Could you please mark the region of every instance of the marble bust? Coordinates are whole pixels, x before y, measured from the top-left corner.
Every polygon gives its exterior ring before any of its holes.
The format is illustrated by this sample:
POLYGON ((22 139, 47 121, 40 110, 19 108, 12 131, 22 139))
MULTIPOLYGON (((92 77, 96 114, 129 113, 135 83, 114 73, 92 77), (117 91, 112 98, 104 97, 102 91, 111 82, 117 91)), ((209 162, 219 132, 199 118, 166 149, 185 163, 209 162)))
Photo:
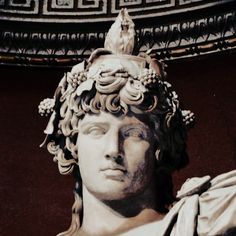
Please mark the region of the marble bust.
POLYGON ((223 174, 212 179, 208 176, 187 180, 179 191, 177 197, 173 197, 171 174, 174 170, 182 168, 188 163, 188 157, 186 151, 186 131, 191 125, 194 119, 193 113, 180 108, 178 97, 172 87, 166 80, 165 65, 154 57, 150 49, 145 55, 135 56, 131 55, 134 43, 134 25, 126 10, 122 9, 107 35, 104 48, 99 48, 92 53, 89 59, 73 67, 71 72, 66 73, 60 82, 55 92, 53 99, 46 99, 39 104, 39 114, 51 116, 45 131, 46 137, 42 146, 46 145, 49 151, 53 156, 61 174, 74 174, 76 183, 75 190, 75 200, 72 210, 72 220, 70 228, 66 231, 57 235, 99 236, 118 235, 163 235, 187 236, 236 235, 236 170, 223 174))

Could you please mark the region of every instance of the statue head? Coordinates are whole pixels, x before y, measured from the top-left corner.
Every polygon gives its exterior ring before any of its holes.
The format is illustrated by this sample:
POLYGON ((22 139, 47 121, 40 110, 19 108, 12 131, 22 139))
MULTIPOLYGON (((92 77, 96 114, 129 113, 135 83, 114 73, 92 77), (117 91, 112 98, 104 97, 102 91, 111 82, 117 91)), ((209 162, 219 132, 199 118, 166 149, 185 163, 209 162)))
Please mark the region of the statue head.
POLYGON ((162 178, 159 183, 164 191, 160 194, 160 211, 165 211, 167 205, 173 201, 171 180, 168 175, 173 171, 184 167, 188 160, 185 141, 186 137, 186 128, 193 119, 193 114, 188 111, 182 111, 179 106, 178 96, 166 80, 165 64, 159 61, 148 52, 139 57, 128 54, 133 50, 134 35, 133 24, 126 11, 122 11, 106 37, 105 48, 96 49, 91 55, 89 59, 73 67, 71 72, 65 73, 56 90, 53 99, 46 99, 39 105, 40 114, 51 114, 49 122, 45 130, 46 138, 42 145, 47 145, 48 151, 52 154, 61 174, 73 174, 76 180, 75 197, 71 229, 67 233, 74 228, 78 227, 82 210, 82 182, 103 200, 122 199, 134 195, 142 190, 152 178, 162 178), (103 169, 107 179, 114 179, 123 184, 108 184, 107 189, 102 187, 102 178, 96 175, 96 171, 103 169), (98 161, 97 156, 105 161, 98 161))

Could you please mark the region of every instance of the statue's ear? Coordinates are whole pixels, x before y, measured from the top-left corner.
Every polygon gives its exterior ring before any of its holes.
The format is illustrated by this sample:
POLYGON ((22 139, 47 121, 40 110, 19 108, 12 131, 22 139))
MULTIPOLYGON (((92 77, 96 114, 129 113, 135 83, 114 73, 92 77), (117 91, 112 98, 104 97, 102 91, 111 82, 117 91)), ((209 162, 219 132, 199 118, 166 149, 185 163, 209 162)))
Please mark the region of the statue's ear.
POLYGON ((78 152, 76 144, 73 149, 73 151, 71 151, 72 158, 73 157, 76 161, 76 163, 74 164, 78 165, 79 161, 78 152))
POLYGON ((74 162, 72 163, 78 165, 78 153, 77 140, 76 142, 77 138, 77 134, 75 139, 75 137, 71 138, 68 137, 66 140, 66 146, 67 148, 70 152, 73 158, 76 162, 74 162))

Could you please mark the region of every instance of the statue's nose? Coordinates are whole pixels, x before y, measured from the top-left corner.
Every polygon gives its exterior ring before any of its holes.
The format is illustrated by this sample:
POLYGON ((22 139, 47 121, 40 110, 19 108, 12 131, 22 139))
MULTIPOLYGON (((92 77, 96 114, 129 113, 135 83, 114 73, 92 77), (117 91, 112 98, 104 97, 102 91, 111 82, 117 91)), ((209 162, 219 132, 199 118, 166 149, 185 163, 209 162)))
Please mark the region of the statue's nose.
POLYGON ((123 157, 121 145, 121 141, 119 137, 119 133, 117 132, 114 136, 114 134, 109 137, 109 142, 108 140, 105 152, 105 158, 108 159, 112 159, 116 161, 117 162, 121 162, 123 159, 123 157))

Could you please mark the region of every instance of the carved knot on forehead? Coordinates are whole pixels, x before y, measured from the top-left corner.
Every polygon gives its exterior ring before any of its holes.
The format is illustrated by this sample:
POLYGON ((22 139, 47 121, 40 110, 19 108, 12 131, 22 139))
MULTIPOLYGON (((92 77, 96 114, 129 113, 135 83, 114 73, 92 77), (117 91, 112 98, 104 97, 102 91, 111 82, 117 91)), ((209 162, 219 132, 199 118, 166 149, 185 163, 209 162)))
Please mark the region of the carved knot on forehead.
POLYGON ((100 72, 97 76, 96 81, 96 89, 100 92, 106 94, 114 93, 115 92, 119 90, 126 84, 127 80, 130 75, 129 74, 122 65, 118 65, 117 68, 111 68, 101 67, 100 72))

